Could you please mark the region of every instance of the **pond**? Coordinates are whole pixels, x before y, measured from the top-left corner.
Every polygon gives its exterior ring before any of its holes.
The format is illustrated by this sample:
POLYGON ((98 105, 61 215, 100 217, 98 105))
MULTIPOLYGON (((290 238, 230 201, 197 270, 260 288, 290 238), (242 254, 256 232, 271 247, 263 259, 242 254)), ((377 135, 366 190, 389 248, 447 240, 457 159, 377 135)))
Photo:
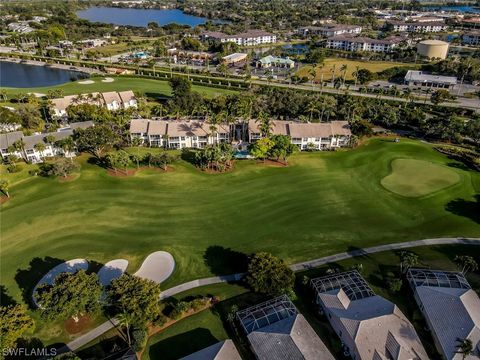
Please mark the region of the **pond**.
POLYGON ((426 6, 422 8, 423 10, 428 11, 447 11, 463 13, 473 13, 480 14, 480 8, 477 8, 473 6, 465 5, 446 5, 444 6, 426 6))
POLYGON ((22 63, 0 62, 0 86, 3 87, 28 88, 37 87, 53 86, 88 77, 88 75, 80 72, 54 68, 46 66, 27 65, 22 63))
MULTIPOLYGON (((188 25, 192 27, 205 23, 210 19, 187 14, 177 9, 136 9, 126 8, 104 7, 92 7, 85 10, 81 10, 76 13, 78 17, 94 22, 98 22, 141 27, 146 27, 149 22, 155 22, 160 26, 175 23, 179 25, 188 25)), ((215 20, 217 23, 222 21, 215 20)))

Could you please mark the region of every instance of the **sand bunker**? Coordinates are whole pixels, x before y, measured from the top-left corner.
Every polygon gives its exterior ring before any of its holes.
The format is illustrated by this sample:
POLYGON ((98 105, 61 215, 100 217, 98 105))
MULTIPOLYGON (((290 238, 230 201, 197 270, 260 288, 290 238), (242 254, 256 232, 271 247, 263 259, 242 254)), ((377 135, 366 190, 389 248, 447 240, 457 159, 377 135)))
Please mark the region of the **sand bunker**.
POLYGON ((92 80, 82 80, 84 81, 80 81, 77 83, 82 84, 92 84, 95 82, 92 80))
POLYGON ((163 251, 158 251, 148 255, 142 264, 140 268, 134 275, 142 278, 151 280, 157 283, 160 283, 167 279, 173 272, 175 268, 175 261, 173 257, 170 253, 163 251))
POLYGON ((108 78, 104 78, 102 81, 102 82, 107 83, 113 82, 114 80, 113 78, 107 77, 108 78))
POLYGON ((84 259, 73 259, 60 264, 51 269, 46 275, 44 275, 34 288, 32 298, 35 304, 38 306, 35 296, 36 291, 39 286, 44 284, 53 285, 56 277, 60 274, 65 272, 70 273, 74 273, 80 270, 88 270, 88 261, 84 259))
POLYGON ((119 277, 126 271, 128 264, 128 260, 122 259, 116 259, 106 263, 98 272, 99 281, 102 286, 106 286, 110 285, 111 281, 119 277))

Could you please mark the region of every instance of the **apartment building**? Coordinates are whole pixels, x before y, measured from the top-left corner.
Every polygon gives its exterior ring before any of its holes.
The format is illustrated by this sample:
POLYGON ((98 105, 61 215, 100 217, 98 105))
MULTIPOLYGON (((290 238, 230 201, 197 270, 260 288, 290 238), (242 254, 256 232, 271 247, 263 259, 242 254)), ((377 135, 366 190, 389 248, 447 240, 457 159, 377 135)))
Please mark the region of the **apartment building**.
POLYGON ((392 52, 394 49, 399 47, 405 40, 404 38, 400 37, 393 37, 382 39, 375 39, 363 37, 339 36, 335 36, 326 40, 325 47, 333 49, 356 52, 362 51, 379 52, 385 53, 392 52))
POLYGON ((252 46, 264 44, 275 43, 277 42, 277 36, 273 34, 266 32, 262 30, 249 30, 249 31, 242 33, 232 35, 228 35, 220 32, 213 32, 209 31, 205 32, 200 35, 200 39, 203 41, 211 40, 222 43, 233 42, 240 46, 252 46))
POLYGON ((387 21, 387 26, 391 26, 394 32, 404 32, 423 33, 442 32, 447 30, 448 26, 444 22, 436 21, 419 21, 411 22, 393 21, 387 21))
POLYGON ((305 37, 315 35, 325 37, 330 37, 342 35, 347 34, 360 34, 362 30, 361 26, 354 25, 338 24, 331 24, 323 26, 310 26, 301 28, 298 30, 299 34, 305 37))

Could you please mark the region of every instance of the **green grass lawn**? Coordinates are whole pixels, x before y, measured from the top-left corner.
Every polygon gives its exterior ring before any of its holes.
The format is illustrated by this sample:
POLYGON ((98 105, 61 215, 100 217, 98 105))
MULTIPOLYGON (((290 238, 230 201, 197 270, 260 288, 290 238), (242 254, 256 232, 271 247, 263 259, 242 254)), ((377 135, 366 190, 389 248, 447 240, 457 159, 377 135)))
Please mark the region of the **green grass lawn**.
MULTIPOLYGON (((65 95, 70 95, 82 93, 117 91, 131 90, 135 91, 139 91, 151 97, 166 96, 171 96, 171 90, 167 81, 163 80, 129 77, 114 76, 106 75, 115 79, 113 82, 102 82, 103 77, 93 77, 89 79, 95 82, 92 84, 80 84, 82 80, 49 87, 25 88, 4 88, 7 92, 7 96, 10 97, 16 94, 29 92, 34 93, 47 94, 48 90, 55 89, 62 89, 65 95)), ((236 90, 230 90, 204 86, 193 85, 192 89, 204 95, 213 97, 218 95, 234 93, 236 90)))
POLYGON ((374 139, 354 150, 347 151, 297 154, 291 158, 289 168, 258 165, 254 161, 237 162, 234 171, 222 174, 207 174, 182 161, 174 165, 172 172, 142 171, 129 178, 110 177, 105 170, 87 162, 87 155, 78 159, 82 166, 81 175, 74 181, 61 182, 56 179, 38 178, 20 182, 11 187, 11 199, 2 205, 0 257, 1 284, 14 299, 22 302, 22 295, 28 298, 35 283, 56 262, 82 257, 101 263, 117 258, 129 259, 128 271, 134 273, 149 252, 164 250, 172 253, 176 261, 176 271, 161 287, 167 288, 192 279, 240 271, 244 254, 260 251, 269 251, 291 263, 333 254, 351 249, 401 241, 443 236, 480 236, 479 204, 473 199, 480 191, 480 174, 469 170, 433 150, 431 145, 411 140, 396 143, 382 139, 374 139), (409 198, 387 191, 380 181, 391 172, 391 161, 399 158, 421 160, 447 166, 461 178, 458 183, 427 197, 409 198))
MULTIPOLYGON (((343 65, 347 65, 346 80, 350 80, 354 79, 353 73, 355 72, 357 66, 361 69, 367 69, 374 73, 398 66, 412 66, 412 64, 407 63, 384 61, 368 61, 352 60, 335 58, 325 59, 324 67, 316 66, 316 81, 321 81, 323 73, 323 81, 331 80, 334 67, 335 65, 335 78, 343 78, 343 73, 340 69, 343 65)), ((311 77, 310 72, 313 66, 307 65, 302 67, 297 71, 296 75, 303 78, 304 76, 311 77)))
POLYGON ((381 184, 387 189, 402 196, 411 197, 418 197, 427 195, 446 188, 459 182, 461 176, 446 166, 441 166, 434 163, 421 160, 411 159, 397 159, 391 162, 392 173, 381 180, 381 184))

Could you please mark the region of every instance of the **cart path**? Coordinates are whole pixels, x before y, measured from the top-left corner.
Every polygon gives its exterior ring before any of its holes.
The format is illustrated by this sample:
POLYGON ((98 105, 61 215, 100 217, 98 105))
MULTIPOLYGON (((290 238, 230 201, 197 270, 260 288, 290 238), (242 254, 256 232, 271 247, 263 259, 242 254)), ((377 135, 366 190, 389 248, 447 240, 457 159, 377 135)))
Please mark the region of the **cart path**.
MULTIPOLYGON (((457 237, 459 238, 440 238, 428 239, 381 245, 372 247, 354 250, 337 254, 290 265, 290 268, 295 271, 302 271, 321 266, 326 264, 360 256, 386 251, 432 245, 480 245, 480 238, 457 237)), ((243 273, 242 273, 199 279, 184 283, 168 289, 162 292, 159 299, 162 300, 188 290, 207 285, 239 281, 245 274, 243 273)), ((115 327, 118 323, 117 319, 112 319, 102 324, 85 334, 80 336, 63 347, 58 350, 58 353, 76 350, 92 341, 96 338, 115 327)))

